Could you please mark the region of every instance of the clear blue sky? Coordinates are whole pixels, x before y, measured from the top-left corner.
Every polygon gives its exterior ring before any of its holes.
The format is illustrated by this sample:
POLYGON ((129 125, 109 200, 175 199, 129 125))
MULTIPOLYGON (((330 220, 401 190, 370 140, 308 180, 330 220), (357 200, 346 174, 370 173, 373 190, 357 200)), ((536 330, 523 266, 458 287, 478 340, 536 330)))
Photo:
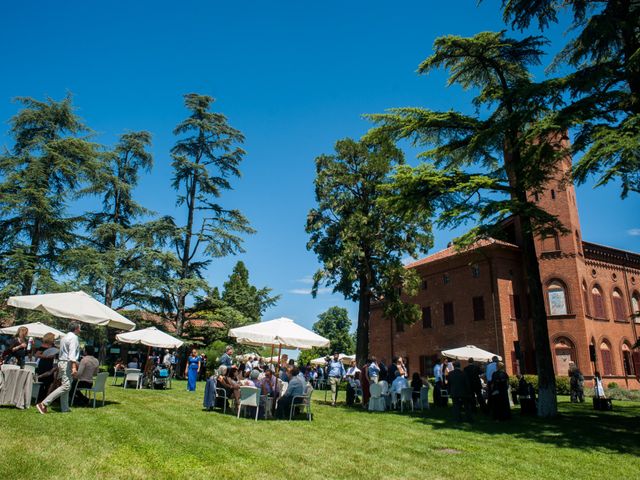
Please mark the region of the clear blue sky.
MULTIPOLYGON (((144 177, 136 193, 139 202, 157 212, 182 217, 174 205, 175 194, 170 187, 170 149, 173 144, 172 128, 185 116, 181 95, 192 91, 217 97, 216 108, 227 115, 232 125, 245 133, 247 155, 242 167, 243 177, 221 201, 225 206, 242 209, 258 232, 246 240, 247 254, 213 261, 208 273, 210 284, 221 285, 238 259, 246 261, 255 285, 267 285, 283 296, 278 305, 267 312, 266 317, 288 316, 309 327, 320 313, 333 305, 346 305, 355 321, 356 306, 338 296, 323 292, 315 301, 308 294, 309 278, 319 265, 305 247, 307 239, 304 229, 307 211, 313 206, 314 157, 331 151, 337 138, 362 136, 370 126, 360 115, 398 106, 429 106, 435 109, 468 109, 469 95, 444 86, 444 72, 427 77, 414 74, 418 64, 430 54, 433 40, 443 34, 472 35, 480 31, 503 29, 497 1, 487 0, 478 8, 474 0, 452 2, 418 1, 276 1, 268 2, 176 1, 93 2, 68 0, 63 2, 10 2, 4 5, 0 26, 0 120, 0 144, 8 145, 6 122, 18 109, 11 99, 17 96, 61 98, 71 91, 79 113, 96 133, 98 142, 109 144, 123 131, 144 129, 153 133, 154 172, 144 177)), ((618 186, 596 189, 588 184, 577 189, 584 240, 640 252, 640 202, 637 195, 621 202, 618 186)), ((553 43, 549 51, 556 52, 564 43, 561 26, 548 33, 553 43)), ((444 247, 455 232, 437 231, 435 251, 444 247)), ((74 208, 92 205, 88 200, 74 208)))

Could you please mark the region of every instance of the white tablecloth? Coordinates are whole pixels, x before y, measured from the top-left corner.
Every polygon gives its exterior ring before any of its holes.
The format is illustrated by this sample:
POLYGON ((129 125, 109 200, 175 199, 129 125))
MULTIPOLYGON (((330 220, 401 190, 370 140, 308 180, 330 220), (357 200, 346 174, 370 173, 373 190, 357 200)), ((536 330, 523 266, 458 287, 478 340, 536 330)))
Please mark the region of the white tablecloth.
POLYGON ((30 408, 31 402, 32 390, 34 379, 34 375, 30 370, 8 370, 0 372, 0 405, 13 405, 20 409, 30 408))

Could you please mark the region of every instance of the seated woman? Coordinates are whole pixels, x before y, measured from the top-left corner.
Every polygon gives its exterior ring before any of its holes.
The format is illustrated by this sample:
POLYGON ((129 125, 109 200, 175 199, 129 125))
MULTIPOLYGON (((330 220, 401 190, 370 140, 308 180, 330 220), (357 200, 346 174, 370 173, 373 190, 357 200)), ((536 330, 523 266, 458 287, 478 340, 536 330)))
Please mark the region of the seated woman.
POLYGON ((224 389, 228 398, 233 398, 237 407, 239 405, 240 397, 240 393, 239 386, 237 382, 233 377, 229 375, 230 372, 226 366, 221 365, 218 370, 217 383, 219 387, 224 389))
POLYGON ((423 386, 423 382, 418 372, 414 372, 412 376, 411 386, 412 390, 412 398, 414 402, 419 401, 420 397, 420 393, 423 386))
POLYGON ((35 355, 38 360, 38 365, 36 369, 36 373, 38 376, 38 381, 42 383, 38 393, 38 403, 42 402, 47 395, 49 389, 55 378, 55 373, 57 369, 54 365, 54 360, 59 351, 54 345, 55 337, 53 333, 46 333, 43 338, 41 346, 37 350, 35 355))
POLYGON ((138 359, 137 357, 133 357, 129 363, 127 364, 127 368, 138 369, 140 368, 140 364, 138 363, 138 359))

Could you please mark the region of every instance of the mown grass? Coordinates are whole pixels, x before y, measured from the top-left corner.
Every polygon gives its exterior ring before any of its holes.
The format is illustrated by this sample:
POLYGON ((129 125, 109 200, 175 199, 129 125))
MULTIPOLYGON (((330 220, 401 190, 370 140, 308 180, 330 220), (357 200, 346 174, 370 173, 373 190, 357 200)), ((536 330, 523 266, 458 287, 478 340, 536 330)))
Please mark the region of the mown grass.
POLYGON ((202 410, 203 383, 195 394, 186 392, 184 382, 174 382, 174 389, 166 391, 138 391, 109 386, 106 406, 98 409, 76 408, 69 414, 52 413, 41 417, 34 408, 24 411, 0 407, 0 479, 152 479, 187 478, 191 479, 280 478, 292 479, 349 478, 359 479, 398 478, 461 479, 590 478, 638 478, 640 450, 640 403, 616 402, 614 412, 594 412, 589 404, 573 405, 561 398, 561 417, 552 421, 522 418, 516 412, 511 422, 499 424, 480 416, 472 425, 452 423, 450 410, 432 410, 424 414, 369 413, 357 408, 333 407, 323 404, 324 392, 316 392, 313 407, 314 421, 254 421, 202 410))

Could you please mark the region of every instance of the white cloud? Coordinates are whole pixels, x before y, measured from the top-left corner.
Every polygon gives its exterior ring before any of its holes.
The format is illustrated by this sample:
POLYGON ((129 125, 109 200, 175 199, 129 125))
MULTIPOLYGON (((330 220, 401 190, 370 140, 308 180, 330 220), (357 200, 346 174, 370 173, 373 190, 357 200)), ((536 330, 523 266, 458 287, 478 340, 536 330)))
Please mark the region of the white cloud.
POLYGON ((628 234, 632 236, 640 236, 640 228, 632 228, 627 231, 628 234))
POLYGON ((315 282, 314 281, 312 276, 306 276, 302 278, 295 281, 298 283, 299 283, 311 285, 315 282))
MULTIPOLYGON (((308 289, 300 288, 298 289, 293 289, 288 291, 288 293, 299 295, 310 295, 311 293, 311 289, 308 289)), ((317 293, 320 295, 323 294, 331 293, 331 289, 329 288, 319 288, 317 293)))

